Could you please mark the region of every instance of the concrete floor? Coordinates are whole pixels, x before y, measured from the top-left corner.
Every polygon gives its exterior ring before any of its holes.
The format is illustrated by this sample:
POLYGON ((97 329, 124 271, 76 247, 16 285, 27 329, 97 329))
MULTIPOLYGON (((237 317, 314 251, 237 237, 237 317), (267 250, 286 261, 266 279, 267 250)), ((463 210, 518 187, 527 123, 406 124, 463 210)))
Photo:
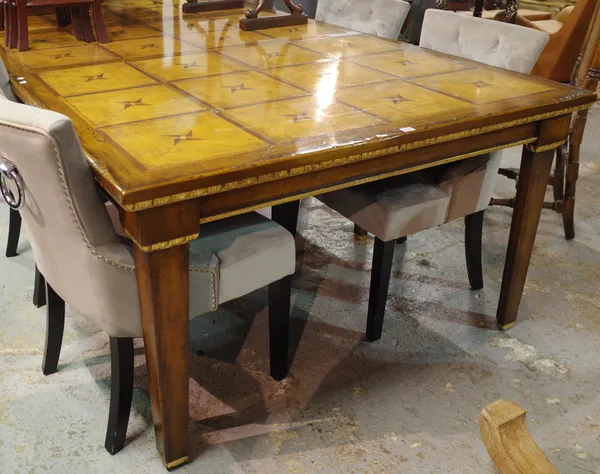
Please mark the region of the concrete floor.
MULTIPOLYGON (((600 108, 593 109, 584 146, 578 192, 576 241, 565 241, 559 216, 552 211, 544 211, 517 325, 504 333, 496 329, 494 320, 511 212, 505 208, 492 208, 486 213, 484 245, 485 289, 474 293, 468 286, 463 253, 463 227, 460 221, 410 237, 407 245, 397 247, 383 338, 373 345, 363 342, 372 242, 354 243, 351 224, 311 199, 305 203, 298 243, 300 255, 294 294, 293 336, 297 350, 289 378, 279 384, 268 378, 266 293, 262 290, 191 322, 192 365, 190 414, 191 464, 178 469, 180 473, 315 473, 319 472, 390 473, 486 473, 495 471, 480 438, 477 417, 483 406, 499 398, 512 400, 527 409, 530 431, 561 473, 600 473, 600 291, 600 108)), ((25 236, 18 257, 0 260, 0 473, 165 473, 155 451, 142 341, 137 344, 135 392, 126 448, 114 457, 104 452, 103 443, 109 396, 109 359, 106 335, 69 310, 59 372, 46 378, 40 370, 45 328, 45 314, 31 305, 34 259, 25 236)), ((0 208, 0 244, 6 242, 7 208, 0 208)), ((510 195, 514 185, 504 178, 498 178, 498 195, 510 195)))

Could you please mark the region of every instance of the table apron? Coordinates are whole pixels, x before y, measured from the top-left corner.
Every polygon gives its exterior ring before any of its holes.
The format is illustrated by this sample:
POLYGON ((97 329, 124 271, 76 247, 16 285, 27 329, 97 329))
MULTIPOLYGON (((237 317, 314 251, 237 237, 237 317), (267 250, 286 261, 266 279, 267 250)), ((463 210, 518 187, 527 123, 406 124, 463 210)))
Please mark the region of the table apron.
POLYGON ((433 167, 502 149, 536 142, 538 135, 539 123, 530 123, 511 128, 414 149, 361 161, 353 162, 340 166, 322 169, 278 180, 240 188, 197 198, 201 223, 213 221, 254 210, 332 191, 433 167))

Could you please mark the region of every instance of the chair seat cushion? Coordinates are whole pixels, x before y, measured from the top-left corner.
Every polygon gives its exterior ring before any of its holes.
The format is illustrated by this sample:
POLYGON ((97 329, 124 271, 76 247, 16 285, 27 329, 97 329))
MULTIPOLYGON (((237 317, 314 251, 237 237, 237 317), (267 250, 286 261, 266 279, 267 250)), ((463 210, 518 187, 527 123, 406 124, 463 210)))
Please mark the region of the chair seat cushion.
MULTIPOLYGON (((212 298, 215 306, 244 295, 294 273, 295 269, 295 242, 293 237, 288 231, 271 220, 255 212, 250 213, 202 225, 200 229, 200 237, 190 244, 191 277, 204 280, 203 275, 211 275, 212 298)), ((191 285, 192 294, 195 288, 191 285)))
POLYGON ((384 241, 394 240, 444 223, 451 196, 436 184, 435 174, 431 171, 421 171, 324 194, 318 197, 322 202, 354 222, 357 225, 384 241))
MULTIPOLYGON (((189 315, 190 319, 205 313, 216 310, 221 303, 240 297, 295 272, 295 240, 289 232, 271 220, 255 212, 217 221, 201 225, 199 238, 190 243, 190 272, 189 315)), ((122 337, 141 337, 141 320, 139 316, 126 329, 115 326, 110 333, 122 337)), ((137 299, 137 291, 129 291, 128 297, 137 299)), ((109 204, 106 209, 111 213, 113 205, 109 204)), ((103 248, 104 255, 111 249, 103 248)), ((135 280, 135 275, 132 271, 131 277, 135 280)), ((133 300, 132 305, 137 306, 133 300)))
POLYGON ((441 189, 451 196, 445 223, 485 209, 489 204, 500 164, 502 152, 498 151, 451 163, 439 169, 437 181, 441 189))

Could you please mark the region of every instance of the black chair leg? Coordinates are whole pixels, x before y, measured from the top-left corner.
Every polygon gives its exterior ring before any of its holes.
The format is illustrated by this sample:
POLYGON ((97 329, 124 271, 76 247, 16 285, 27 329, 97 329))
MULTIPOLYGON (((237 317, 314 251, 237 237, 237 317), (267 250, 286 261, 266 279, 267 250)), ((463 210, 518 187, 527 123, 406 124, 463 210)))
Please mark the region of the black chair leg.
POLYGON ((481 211, 465 216, 465 248, 467 269, 469 281, 471 288, 475 290, 481 289, 484 285, 483 281, 482 266, 482 235, 484 211, 481 211))
POLYGON ((299 211, 300 201, 298 200, 278 205, 272 207, 272 220, 286 229, 295 237, 297 232, 297 224, 299 211))
POLYGON ((112 456, 123 449, 125 442, 127 429, 130 413, 133 391, 134 361, 134 355, 133 338, 126 338, 110 337, 111 371, 111 391, 109 413, 105 443, 105 448, 112 456))
POLYGON ((43 276, 39 271, 36 264, 35 271, 34 284, 33 299, 33 303, 36 308, 40 308, 46 305, 46 301, 45 280, 43 276))
POLYGON ((363 241, 367 240, 368 236, 368 232, 357 225, 355 223, 353 232, 354 236, 354 239, 358 241, 363 241))
POLYGON ((48 375, 56 372, 61 348, 64 329, 65 307, 64 300, 58 295, 54 291, 50 285, 46 283, 47 315, 47 323, 46 340, 42 368, 43 375, 48 375))
POLYGON ((292 279, 291 275, 270 284, 268 288, 269 310, 269 332, 270 366, 271 374, 272 378, 278 381, 286 377, 289 370, 288 360, 289 348, 290 312, 291 286, 292 279))
POLYGON ((368 316, 366 336, 369 341, 376 341, 381 337, 392 267, 395 245, 395 240, 384 242, 378 238, 375 238, 369 299, 368 316))
POLYGON ((22 220, 19 211, 15 210, 11 208, 9 214, 9 226, 8 239, 6 251, 6 257, 13 257, 17 255, 17 251, 20 233, 21 225, 22 220))

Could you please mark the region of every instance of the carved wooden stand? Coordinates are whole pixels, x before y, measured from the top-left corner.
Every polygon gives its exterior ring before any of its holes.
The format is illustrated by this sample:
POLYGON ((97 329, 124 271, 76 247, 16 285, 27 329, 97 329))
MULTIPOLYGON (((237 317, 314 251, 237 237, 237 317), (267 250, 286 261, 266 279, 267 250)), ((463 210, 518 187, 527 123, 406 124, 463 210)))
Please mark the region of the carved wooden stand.
POLYGON ((192 13, 233 9, 239 9, 244 7, 244 0, 211 0, 198 2, 198 0, 188 0, 185 4, 184 2, 182 9, 184 13, 192 13))
POLYGON ((288 26, 303 25, 308 23, 308 16, 302 13, 304 8, 300 5, 297 5, 290 0, 283 0, 291 13, 290 15, 284 15, 258 18, 258 15, 266 4, 267 0, 260 0, 254 10, 248 10, 245 14, 246 18, 240 19, 239 26, 240 30, 248 31, 288 26))
MULTIPOLYGON (((554 210, 562 215, 565 235, 566 240, 571 240, 575 237, 574 220, 575 193, 579 170, 579 155, 588 113, 586 109, 574 113, 567 142, 557 149, 554 172, 551 176, 548 183, 553 189, 553 201, 544 203, 542 208, 554 210)), ((576 64, 571 82, 574 86, 592 91, 597 89, 600 78, 600 4, 598 4, 594 11, 593 21, 587 33, 583 49, 576 64)), ((515 207, 515 198, 503 199, 492 198, 489 204, 511 207, 515 207)), ((501 168, 498 173, 510 179, 519 180, 519 170, 511 168, 507 169, 501 168)))
POLYGON ((510 401, 499 400, 483 408, 479 416, 480 429, 484 445, 493 461, 501 474, 559 474, 530 435, 525 422, 526 413, 522 408, 510 401))

